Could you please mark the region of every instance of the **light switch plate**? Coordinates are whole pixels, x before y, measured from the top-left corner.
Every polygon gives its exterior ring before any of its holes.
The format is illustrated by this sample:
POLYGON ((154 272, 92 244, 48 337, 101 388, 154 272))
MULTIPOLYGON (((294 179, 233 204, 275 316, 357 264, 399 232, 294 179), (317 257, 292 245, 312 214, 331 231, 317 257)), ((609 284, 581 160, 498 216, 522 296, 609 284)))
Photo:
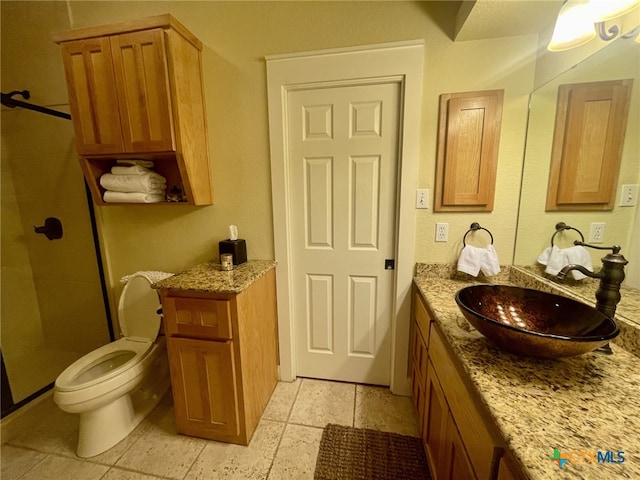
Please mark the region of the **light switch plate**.
POLYGON ((618 206, 634 206, 637 204, 638 192, 638 184, 626 184, 622 185, 620 202, 618 206))
POLYGON ((429 207, 429 189, 417 189, 416 194, 416 208, 419 209, 428 209, 429 207))

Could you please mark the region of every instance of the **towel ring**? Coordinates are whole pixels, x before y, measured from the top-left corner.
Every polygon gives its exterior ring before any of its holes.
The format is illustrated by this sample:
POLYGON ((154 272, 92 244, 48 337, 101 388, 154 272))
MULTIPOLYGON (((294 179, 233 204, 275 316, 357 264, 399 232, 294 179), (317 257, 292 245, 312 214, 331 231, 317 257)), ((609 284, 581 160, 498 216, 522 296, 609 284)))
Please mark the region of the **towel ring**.
POLYGON ((463 238, 463 246, 466 246, 466 238, 469 233, 479 230, 485 230, 489 235, 491 239, 491 245, 493 245, 494 241, 494 240, 493 236, 489 230, 485 228, 480 226, 478 222, 473 222, 470 226, 470 228, 465 234, 463 238))
POLYGON ((581 237, 581 241, 584 242, 585 240, 584 236, 581 231, 573 227, 567 225, 563 222, 560 222, 555 225, 556 230, 554 234, 552 235, 551 240, 551 245, 553 248, 554 244, 554 239, 557 234, 565 230, 573 230, 577 232, 580 236, 581 237))

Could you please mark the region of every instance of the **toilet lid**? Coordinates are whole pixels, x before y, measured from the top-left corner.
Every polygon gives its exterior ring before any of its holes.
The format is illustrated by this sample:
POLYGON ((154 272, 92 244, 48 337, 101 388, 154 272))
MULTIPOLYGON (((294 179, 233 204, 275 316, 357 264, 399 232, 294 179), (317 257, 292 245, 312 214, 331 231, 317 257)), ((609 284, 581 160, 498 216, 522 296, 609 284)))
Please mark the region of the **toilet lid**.
POLYGON ((123 335, 129 338, 155 341, 159 331, 161 318, 157 311, 160 307, 159 299, 156 291, 151 288, 151 282, 145 277, 141 275, 134 275, 125 286, 120 297, 118 310, 119 314, 119 324, 123 335))

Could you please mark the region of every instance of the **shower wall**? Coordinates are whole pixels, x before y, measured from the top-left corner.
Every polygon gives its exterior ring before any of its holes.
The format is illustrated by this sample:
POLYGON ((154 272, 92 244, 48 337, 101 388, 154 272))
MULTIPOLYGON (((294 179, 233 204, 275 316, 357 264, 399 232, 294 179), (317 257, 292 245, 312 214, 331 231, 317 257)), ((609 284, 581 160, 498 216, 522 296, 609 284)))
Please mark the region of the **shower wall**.
MULTIPOLYGON (((0 338, 3 356, 14 401, 18 402, 54 381, 61 371, 78 358, 109 341, 108 327, 83 176, 74 149, 71 121, 18 108, 10 109, 3 107, 1 114, 1 249, 1 297, 0 338), (34 226, 42 225, 46 217, 57 217, 62 221, 64 233, 63 239, 51 240, 34 232, 34 226)), ((35 8, 27 2, 0 2, 2 27, 2 92, 30 89, 29 102, 68 112, 64 75, 57 46, 49 39, 51 32, 69 27, 65 2, 42 2, 35 8)))

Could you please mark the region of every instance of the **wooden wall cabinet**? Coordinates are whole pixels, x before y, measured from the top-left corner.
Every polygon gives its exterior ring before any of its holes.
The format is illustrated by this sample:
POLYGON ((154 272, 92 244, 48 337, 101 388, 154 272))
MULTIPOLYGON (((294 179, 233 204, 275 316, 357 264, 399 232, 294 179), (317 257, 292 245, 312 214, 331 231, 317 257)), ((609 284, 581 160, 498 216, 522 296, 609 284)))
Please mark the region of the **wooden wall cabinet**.
POLYGON ((546 208, 547 211, 565 210, 582 211, 613 210, 617 183, 623 148, 633 80, 620 80, 561 85, 558 90, 558 96, 546 208))
POLYGON ((434 211, 492 211, 493 207, 502 114, 503 90, 443 94, 440 98, 440 106, 434 211))
POLYGON ((247 445, 271 396, 277 382, 277 314, 275 296, 275 270, 271 270, 239 294, 200 294, 192 292, 160 291, 166 326, 167 342, 177 428, 182 434, 226 442, 247 445))
POLYGON ((202 43, 170 15, 162 15, 123 23, 65 31, 54 35, 54 41, 60 45, 66 77, 77 151, 81 157, 81 164, 96 204, 104 205, 99 177, 110 170, 118 158, 141 158, 155 161, 156 171, 167 178, 169 190, 174 186, 181 189, 187 204, 212 204, 212 199, 201 61, 202 43))
POLYGON ((478 407, 470 390, 456 367, 452 354, 448 351, 440 331, 420 294, 414 291, 413 319, 411 328, 413 399, 417 411, 421 434, 432 477, 436 480, 493 480, 497 478, 521 478, 514 467, 503 462, 505 472, 500 472, 500 461, 504 453, 503 443, 487 415, 478 407), (425 339, 425 326, 430 330, 425 339))

